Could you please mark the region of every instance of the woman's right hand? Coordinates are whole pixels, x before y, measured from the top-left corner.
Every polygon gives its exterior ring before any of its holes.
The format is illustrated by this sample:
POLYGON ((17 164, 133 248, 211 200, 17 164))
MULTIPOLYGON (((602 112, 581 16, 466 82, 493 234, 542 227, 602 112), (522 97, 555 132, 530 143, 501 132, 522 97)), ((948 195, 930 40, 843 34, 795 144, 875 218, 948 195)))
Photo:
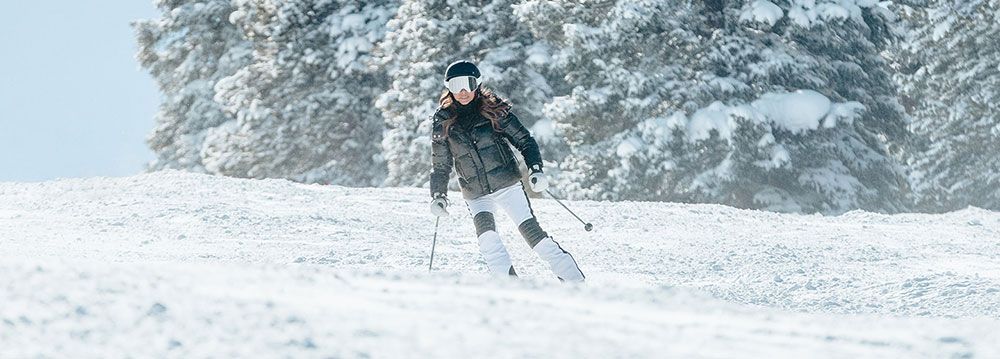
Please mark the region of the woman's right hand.
POLYGON ((430 206, 430 210, 432 214, 438 217, 447 217, 451 214, 446 210, 449 204, 447 199, 445 195, 440 195, 431 200, 430 206))

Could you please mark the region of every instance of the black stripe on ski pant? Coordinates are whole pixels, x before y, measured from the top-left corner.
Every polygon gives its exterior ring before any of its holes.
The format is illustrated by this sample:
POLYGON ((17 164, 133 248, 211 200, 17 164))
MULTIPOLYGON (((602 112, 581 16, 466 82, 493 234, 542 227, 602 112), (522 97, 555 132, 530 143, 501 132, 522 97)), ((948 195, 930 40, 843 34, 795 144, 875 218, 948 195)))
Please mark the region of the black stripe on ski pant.
MULTIPOLYGON (((521 223, 518 228, 522 235, 528 243, 531 248, 533 248, 544 238, 549 237, 559 250, 568 255, 571 259, 583 278, 586 278, 572 254, 564 250, 559 243, 550 238, 545 231, 543 231, 538 223, 531 206, 530 200, 525 190, 521 190, 524 195, 532 217, 521 223)), ((564 279, 558 278, 562 281, 564 279)))

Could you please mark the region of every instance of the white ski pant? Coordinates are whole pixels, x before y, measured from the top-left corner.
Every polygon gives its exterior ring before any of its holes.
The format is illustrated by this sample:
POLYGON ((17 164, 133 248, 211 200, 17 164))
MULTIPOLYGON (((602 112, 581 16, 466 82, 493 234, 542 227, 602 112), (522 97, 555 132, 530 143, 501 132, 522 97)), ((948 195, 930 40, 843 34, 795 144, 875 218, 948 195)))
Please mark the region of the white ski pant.
POLYGON ((506 276, 514 274, 511 259, 494 226, 493 220, 498 206, 502 208, 519 228, 527 241, 533 245, 533 250, 544 260, 548 262, 553 273, 563 280, 572 281, 583 281, 584 277, 573 257, 542 231, 538 226, 526 194, 521 183, 520 182, 490 194, 465 201, 479 228, 481 213, 488 212, 489 230, 482 231, 478 237, 479 246, 489 269, 492 274, 498 276, 506 276), (536 229, 526 231, 527 226, 536 229), (537 236, 540 238, 529 238, 529 236, 537 236))

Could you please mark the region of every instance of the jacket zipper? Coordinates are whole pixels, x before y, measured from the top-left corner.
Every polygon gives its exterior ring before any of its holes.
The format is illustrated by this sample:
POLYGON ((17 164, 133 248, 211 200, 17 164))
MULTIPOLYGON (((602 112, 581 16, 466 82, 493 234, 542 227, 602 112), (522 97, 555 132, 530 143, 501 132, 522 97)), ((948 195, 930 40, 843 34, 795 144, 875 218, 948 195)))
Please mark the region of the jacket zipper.
POLYGON ((498 137, 498 136, 494 135, 494 141, 496 144, 502 160, 504 166, 508 165, 509 160, 507 157, 506 152, 503 147, 507 145, 504 139, 498 137))
POLYGON ((477 158, 479 162, 479 165, 477 169, 477 173, 480 178, 481 185, 482 185, 486 193, 492 193, 492 189, 488 182, 487 174, 485 170, 485 167, 480 154, 479 149, 477 144, 478 142, 475 132, 476 130, 474 125, 473 129, 473 133, 471 135, 472 139, 473 149, 476 153, 477 158))

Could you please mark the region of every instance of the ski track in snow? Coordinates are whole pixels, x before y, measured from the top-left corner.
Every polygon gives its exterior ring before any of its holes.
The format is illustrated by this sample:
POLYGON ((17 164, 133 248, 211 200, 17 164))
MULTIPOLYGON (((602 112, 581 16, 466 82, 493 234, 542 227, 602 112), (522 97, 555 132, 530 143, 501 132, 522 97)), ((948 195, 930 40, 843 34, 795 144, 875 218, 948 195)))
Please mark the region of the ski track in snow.
POLYGON ((591 233, 553 200, 531 200, 542 227, 576 258, 589 281, 582 285, 560 283, 526 245, 505 213, 497 216, 498 229, 521 277, 518 281, 490 279, 477 248, 472 222, 459 193, 450 193, 452 217, 441 219, 433 273, 426 272, 435 221, 427 211, 428 192, 418 188, 353 188, 299 184, 281 180, 249 180, 167 171, 122 178, 69 179, 42 183, 0 183, 0 358, 89 357, 502 357, 858 358, 1000 358, 1000 213, 973 208, 951 213, 885 215, 856 211, 833 217, 741 210, 723 206, 641 202, 568 201, 567 205, 596 226, 591 233))

